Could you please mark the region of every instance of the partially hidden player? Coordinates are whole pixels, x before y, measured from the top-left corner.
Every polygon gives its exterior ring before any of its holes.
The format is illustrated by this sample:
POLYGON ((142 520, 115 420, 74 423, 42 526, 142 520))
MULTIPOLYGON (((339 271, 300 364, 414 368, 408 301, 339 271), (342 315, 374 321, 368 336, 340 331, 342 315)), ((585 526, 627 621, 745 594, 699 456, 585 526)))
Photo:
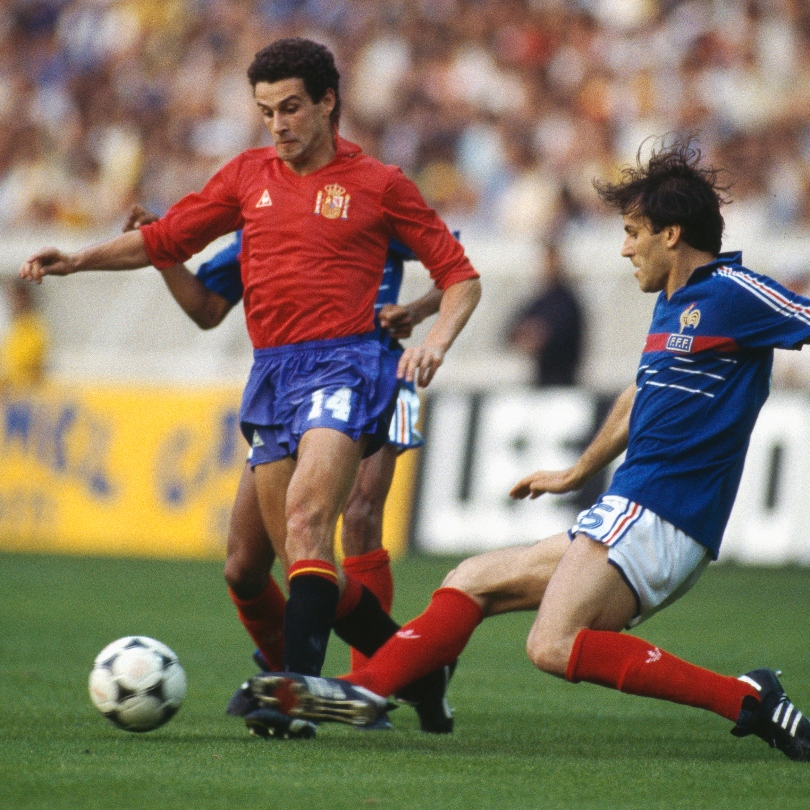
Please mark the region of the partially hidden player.
MULTIPOLYGON (((383 513, 399 454, 424 444, 416 426, 419 414, 419 400, 412 383, 401 382, 387 443, 373 455, 363 459, 342 515, 341 542, 344 555, 342 567, 374 595, 390 615, 395 591, 388 552, 383 546, 383 513)), ((283 669, 283 614, 286 597, 270 574, 276 555, 261 519, 250 465, 246 464, 241 477, 229 527, 225 573, 228 590, 243 625, 257 646, 256 662, 265 670, 283 669)), ((217 327, 243 296, 240 259, 241 235, 238 231, 231 243, 201 265, 195 275, 182 262, 160 271, 167 287, 181 308, 202 330, 217 327)), ((422 297, 401 306, 397 303, 403 279, 404 263, 416 257, 408 249, 394 241, 389 249, 375 306, 378 338, 399 352, 403 351, 397 340, 410 337, 413 328, 438 310, 442 293, 434 287, 422 297)), ((243 716, 253 732, 273 737, 312 733, 313 728, 266 711, 251 698, 249 690, 239 689, 229 705, 229 713, 243 716)), ((434 732, 452 730, 452 717, 444 699, 420 700, 416 706, 423 730, 434 732)), ((123 230, 128 231, 159 219, 157 215, 140 206, 133 206, 123 230)), ((358 668, 368 659, 351 648, 352 669, 358 668)), ((281 560, 285 575, 287 567, 282 555, 281 560)))
POLYGON ((375 653, 366 667, 340 680, 257 676, 253 690, 266 701, 298 715, 363 723, 385 704, 385 698, 403 684, 458 656, 476 627, 486 617, 515 610, 538 610, 527 643, 528 656, 538 669, 574 683, 581 681, 712 711, 732 722, 735 736, 756 735, 794 760, 810 761, 810 722, 789 700, 774 669, 757 669, 739 677, 725 676, 682 660, 639 637, 620 632, 639 624, 686 593, 717 553, 737 491, 750 435, 768 392, 774 348, 799 349, 810 340, 810 301, 743 266, 740 252, 721 253, 723 191, 716 171, 701 166, 699 149, 688 139, 657 149, 647 163, 626 168, 618 183, 596 183, 600 197, 623 214, 625 237, 621 253, 632 261, 641 291, 659 293, 635 382, 623 392, 595 438, 571 469, 536 472, 517 483, 510 492, 515 499, 575 491, 626 450, 608 489, 591 508, 581 513, 572 529, 531 546, 506 548, 468 559, 448 575, 425 611, 375 653))
POLYGON ((339 616, 345 641, 364 652, 372 652, 397 629, 370 591, 337 567, 332 546, 336 523, 350 493, 361 459, 385 445, 400 379, 427 386, 480 299, 480 280, 458 241, 399 169, 381 164, 338 135, 339 77, 331 52, 318 43, 298 38, 277 40, 257 54, 247 73, 256 102, 272 138, 273 146, 245 151, 218 171, 200 192, 185 196, 158 221, 70 255, 50 247, 33 254, 22 266, 19 275, 33 281, 90 269, 125 270, 153 265, 160 270, 183 262, 219 237, 242 229, 242 277, 247 328, 254 347, 254 363, 243 396, 240 417, 242 431, 252 448, 250 460, 261 519, 275 549, 283 548, 288 565, 289 598, 284 609, 284 667, 289 671, 320 674, 332 625, 339 616), (374 337, 374 305, 389 244, 393 237, 413 251, 429 271, 434 283, 443 293, 438 315, 422 342, 397 355, 374 337))

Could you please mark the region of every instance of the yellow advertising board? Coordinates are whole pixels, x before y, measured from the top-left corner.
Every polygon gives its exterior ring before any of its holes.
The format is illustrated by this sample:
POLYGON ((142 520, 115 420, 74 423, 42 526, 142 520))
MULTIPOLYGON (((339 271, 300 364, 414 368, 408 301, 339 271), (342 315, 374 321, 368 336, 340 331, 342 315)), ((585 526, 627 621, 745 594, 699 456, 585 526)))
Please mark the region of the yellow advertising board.
MULTIPOLYGON (((238 413, 241 391, 238 386, 188 387, 52 384, 29 394, 8 394, 0 398, 0 549, 170 557, 224 557, 230 511, 248 448, 239 430, 238 413)), ((394 557, 406 548, 415 453, 402 456, 386 510, 384 541, 394 557)))

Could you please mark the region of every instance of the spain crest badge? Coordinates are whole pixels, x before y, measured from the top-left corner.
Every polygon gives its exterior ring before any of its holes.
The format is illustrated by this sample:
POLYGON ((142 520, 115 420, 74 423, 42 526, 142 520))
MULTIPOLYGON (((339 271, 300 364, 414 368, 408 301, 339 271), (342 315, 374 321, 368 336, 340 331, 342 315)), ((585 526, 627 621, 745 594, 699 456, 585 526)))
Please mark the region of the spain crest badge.
POLYGON ((330 184, 317 192, 315 207, 314 213, 330 219, 336 219, 338 218, 347 219, 350 199, 350 195, 346 193, 346 189, 337 184, 330 184))

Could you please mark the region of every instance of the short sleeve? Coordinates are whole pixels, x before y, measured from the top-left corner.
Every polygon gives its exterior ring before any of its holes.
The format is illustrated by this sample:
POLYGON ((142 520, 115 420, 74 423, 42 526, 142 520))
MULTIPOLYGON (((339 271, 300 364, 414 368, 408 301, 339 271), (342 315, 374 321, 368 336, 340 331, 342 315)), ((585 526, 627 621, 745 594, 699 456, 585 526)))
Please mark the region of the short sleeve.
POLYGON ((719 274, 734 286, 730 287, 728 305, 724 309, 733 320, 734 338, 738 345, 749 348, 770 348, 797 349, 810 340, 810 299, 789 291, 773 279, 745 270, 720 270, 719 274))

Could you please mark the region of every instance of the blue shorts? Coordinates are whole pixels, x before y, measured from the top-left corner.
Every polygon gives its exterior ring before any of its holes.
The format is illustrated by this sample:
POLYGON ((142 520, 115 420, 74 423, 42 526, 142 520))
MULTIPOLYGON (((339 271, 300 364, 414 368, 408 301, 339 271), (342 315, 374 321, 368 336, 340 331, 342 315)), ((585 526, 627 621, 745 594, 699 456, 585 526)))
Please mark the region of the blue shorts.
POLYGON ((396 373, 397 356, 370 335, 308 342, 254 351, 254 362, 243 396, 240 417, 242 432, 251 447, 249 463, 253 466, 296 455, 301 436, 311 428, 332 428, 357 441, 364 435, 370 436, 364 455, 370 455, 386 443, 398 389, 396 373))

